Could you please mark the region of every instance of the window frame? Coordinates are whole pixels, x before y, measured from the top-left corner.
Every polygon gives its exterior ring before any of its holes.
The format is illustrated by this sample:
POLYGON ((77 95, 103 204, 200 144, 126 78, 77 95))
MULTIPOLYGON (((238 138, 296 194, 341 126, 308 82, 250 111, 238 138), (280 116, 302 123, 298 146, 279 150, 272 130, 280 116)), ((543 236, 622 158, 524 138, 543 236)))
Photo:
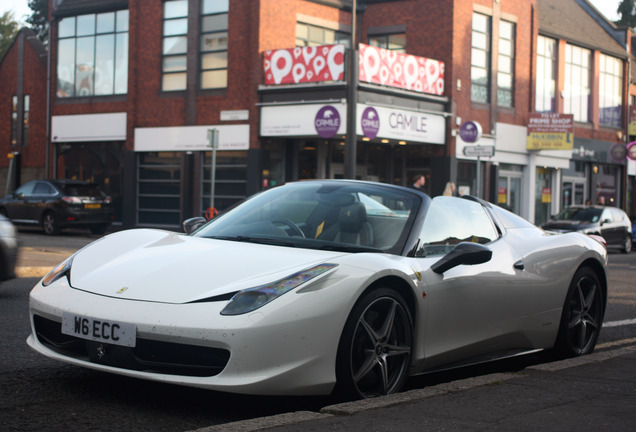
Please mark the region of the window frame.
MULTIPOLYGON (((213 8, 210 12, 206 12, 206 4, 210 4, 205 0, 201 0, 200 28, 199 67, 199 88, 202 90, 210 90, 227 88, 229 75, 228 73, 229 63, 229 1, 225 0, 221 7, 213 8), (213 49, 206 49, 204 38, 211 35, 221 35, 225 32, 225 44, 221 48, 213 49), (204 25, 206 20, 213 17, 217 18, 225 16, 225 26, 205 30, 206 26, 204 25), (225 56, 224 60, 225 64, 221 66, 210 66, 206 67, 206 58, 210 57, 213 58, 218 55, 225 56), (204 85, 206 75, 215 75, 221 78, 220 85, 204 85)), ((217 40, 222 40, 222 38, 214 38, 217 40)), ((215 4, 221 4, 221 2, 215 2, 215 4)))
POLYGON ((599 74, 599 122, 600 126, 619 128, 621 127, 622 119, 623 93, 623 63, 621 59, 601 53, 600 55, 599 74), (603 111, 604 108, 616 109, 616 114, 604 116, 603 111), (613 67, 614 71, 607 70, 610 61, 614 63, 613 67), (608 101, 613 105, 604 106, 604 101, 608 101), (617 89, 617 93, 611 91, 617 89), (607 87, 612 87, 608 91, 607 87))
POLYGON ((566 44, 565 51, 565 78, 563 108, 563 112, 567 114, 573 114, 575 122, 590 123, 591 121, 592 76, 593 78, 592 61, 592 51, 572 44, 566 44))
POLYGON ((492 70, 491 66, 492 40, 492 17, 478 12, 473 12, 472 16, 471 39, 471 102, 487 104, 491 102, 491 98, 490 94, 491 90, 491 74, 492 70), (478 28, 478 19, 486 20, 484 28, 478 28), (482 77, 478 80, 475 79, 475 72, 481 72, 482 77), (476 62, 483 57, 483 65, 476 62), (486 96, 484 97, 479 97, 475 90, 480 88, 479 96, 486 96), (481 83, 482 79, 485 83, 481 83))
POLYGON ((539 34, 537 44, 537 73, 535 85, 535 112, 542 113, 551 113, 556 112, 556 91, 557 69, 557 40, 539 34), (549 105, 549 109, 544 109, 549 105))

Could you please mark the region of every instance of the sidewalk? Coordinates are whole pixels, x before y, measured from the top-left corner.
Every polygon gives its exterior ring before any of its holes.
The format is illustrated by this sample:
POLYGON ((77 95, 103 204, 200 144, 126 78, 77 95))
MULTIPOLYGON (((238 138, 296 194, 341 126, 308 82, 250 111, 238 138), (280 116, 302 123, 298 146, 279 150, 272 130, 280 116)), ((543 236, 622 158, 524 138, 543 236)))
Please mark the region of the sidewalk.
POLYGON ((228 431, 241 432, 265 430, 269 432, 310 431, 445 431, 449 430, 466 431, 577 431, 582 430, 633 431, 636 423, 636 345, 598 352, 588 356, 529 367, 518 373, 501 373, 447 383, 390 396, 329 406, 318 412, 297 412, 198 429, 196 432, 228 431))

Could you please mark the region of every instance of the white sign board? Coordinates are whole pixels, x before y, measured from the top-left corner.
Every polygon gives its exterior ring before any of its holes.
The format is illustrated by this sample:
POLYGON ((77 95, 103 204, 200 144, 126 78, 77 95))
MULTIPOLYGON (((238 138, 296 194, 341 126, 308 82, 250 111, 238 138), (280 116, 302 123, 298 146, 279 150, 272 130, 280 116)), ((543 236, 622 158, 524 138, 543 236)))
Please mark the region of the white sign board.
POLYGON ((327 106, 333 107, 339 115, 340 124, 336 134, 341 135, 346 134, 346 123, 347 113, 346 104, 338 103, 332 104, 314 104, 298 105, 266 106, 261 108, 260 131, 260 136, 318 136, 318 132, 316 128, 316 118, 321 109, 327 106))
POLYGON ((217 129, 219 132, 219 145, 218 150, 249 150, 249 125, 206 125, 202 126, 161 127, 153 128, 135 128, 135 141, 134 150, 138 152, 147 151, 209 151, 208 129, 217 129))
POLYGON ((373 120, 368 117, 377 115, 378 122, 375 133, 378 138, 393 139, 393 140, 435 144, 441 145, 445 144, 445 138, 446 122, 444 116, 440 115, 408 110, 396 108, 389 108, 378 106, 371 106, 358 103, 357 110, 359 120, 357 123, 357 135, 368 136, 368 126, 363 123, 373 120))
POLYGON ((464 147, 463 152, 465 156, 478 157, 490 157, 494 156, 495 150, 494 146, 471 145, 464 147))
POLYGON ((126 124, 127 118, 126 113, 120 113, 89 114, 53 116, 51 126, 51 142, 78 142, 101 141, 126 141, 126 124))

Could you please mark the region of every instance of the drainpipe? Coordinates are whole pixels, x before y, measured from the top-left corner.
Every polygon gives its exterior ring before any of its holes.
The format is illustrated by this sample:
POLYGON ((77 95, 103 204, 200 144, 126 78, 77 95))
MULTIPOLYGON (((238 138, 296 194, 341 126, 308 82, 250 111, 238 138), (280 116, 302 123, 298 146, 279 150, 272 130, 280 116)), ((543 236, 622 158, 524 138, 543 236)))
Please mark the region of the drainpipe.
MULTIPOLYGON (((46 102, 46 125, 45 140, 46 138, 45 147, 45 174, 46 178, 50 178, 50 170, 49 166, 50 152, 51 139, 50 135, 51 123, 50 115, 51 111, 51 68, 52 56, 51 52, 52 48, 52 24, 55 19, 51 18, 48 23, 48 33, 47 62, 47 78, 46 83, 47 87, 46 94, 47 95, 46 102)), ((56 166, 58 161, 54 160, 54 171, 57 172, 56 166)))

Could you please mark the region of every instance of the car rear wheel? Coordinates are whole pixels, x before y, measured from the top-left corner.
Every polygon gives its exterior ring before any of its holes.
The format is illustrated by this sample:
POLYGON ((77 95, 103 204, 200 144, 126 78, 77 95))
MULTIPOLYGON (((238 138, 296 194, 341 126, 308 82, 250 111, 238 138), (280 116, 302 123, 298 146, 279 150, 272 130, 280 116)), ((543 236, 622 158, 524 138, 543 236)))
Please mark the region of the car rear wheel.
POLYGON ((563 308, 559 331, 555 348, 558 355, 562 357, 573 357, 593 353, 601 328, 605 309, 603 291, 598 276, 589 268, 583 267, 576 272, 570 285, 563 308))
POLYGON ((338 392, 348 398, 369 398, 399 392, 408 376, 411 358, 413 322, 406 303, 400 294, 390 289, 382 288, 367 293, 355 306, 349 316, 343 331, 338 349, 337 368, 338 392))
POLYGON ((45 234, 50 235, 54 235, 59 234, 60 230, 57 221, 55 213, 50 211, 45 213, 42 219, 42 227, 45 234))
POLYGON ((620 252, 627 253, 631 252, 632 248, 632 239, 630 235, 627 235, 625 238, 624 244, 620 252))

